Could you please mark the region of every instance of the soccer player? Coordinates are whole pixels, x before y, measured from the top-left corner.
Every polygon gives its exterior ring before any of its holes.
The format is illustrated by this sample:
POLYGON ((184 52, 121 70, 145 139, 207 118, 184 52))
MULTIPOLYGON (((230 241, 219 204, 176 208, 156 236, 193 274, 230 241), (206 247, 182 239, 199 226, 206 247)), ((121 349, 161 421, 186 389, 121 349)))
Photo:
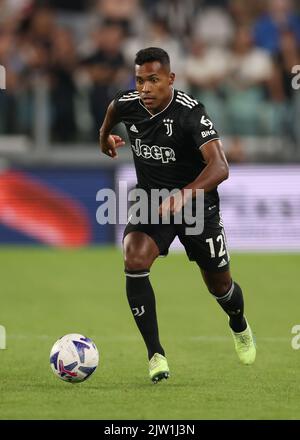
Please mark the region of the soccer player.
POLYGON ((100 132, 100 146, 103 153, 113 158, 117 157, 117 148, 122 147, 125 143, 121 137, 111 134, 113 127, 121 121, 125 124, 131 143, 136 171, 138 187, 150 193, 152 189, 179 189, 178 193, 162 201, 159 207, 161 218, 168 215, 172 216, 181 211, 188 201, 186 193, 193 199, 197 193, 197 189, 204 189, 204 231, 197 235, 188 235, 184 226, 170 222, 169 224, 134 224, 129 221, 124 231, 123 244, 127 298, 136 323, 148 350, 150 379, 155 383, 169 376, 169 369, 164 349, 160 342, 154 293, 149 279, 150 269, 157 256, 168 254, 168 248, 177 235, 185 248, 189 260, 197 262, 209 291, 229 317, 229 323, 238 357, 243 364, 251 364, 255 361, 256 351, 253 335, 244 313, 244 304, 242 290, 238 283, 232 279, 229 267, 229 260, 222 220, 220 214, 217 186, 228 177, 228 166, 217 131, 206 114, 204 106, 189 95, 182 91, 174 89, 175 74, 171 71, 169 55, 161 48, 150 47, 141 50, 136 54, 135 63, 136 90, 121 91, 109 105, 100 132))

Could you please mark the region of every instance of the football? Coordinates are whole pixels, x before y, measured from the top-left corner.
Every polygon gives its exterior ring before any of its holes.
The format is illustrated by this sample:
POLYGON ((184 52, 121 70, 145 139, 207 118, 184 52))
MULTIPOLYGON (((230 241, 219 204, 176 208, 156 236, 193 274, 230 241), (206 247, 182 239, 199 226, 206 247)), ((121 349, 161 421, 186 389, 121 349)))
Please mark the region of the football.
POLYGON ((76 383, 84 381, 89 378, 96 369, 99 361, 99 355, 97 347, 91 339, 77 333, 73 333, 63 336, 57 340, 53 346, 50 353, 50 365, 55 375, 59 378, 67 382, 76 383))

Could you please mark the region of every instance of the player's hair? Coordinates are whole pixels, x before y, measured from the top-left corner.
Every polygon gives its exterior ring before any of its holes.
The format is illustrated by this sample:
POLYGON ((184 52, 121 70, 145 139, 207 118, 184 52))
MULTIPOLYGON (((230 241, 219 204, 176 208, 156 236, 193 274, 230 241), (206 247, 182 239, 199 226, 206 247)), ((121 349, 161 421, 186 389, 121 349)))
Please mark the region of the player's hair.
POLYGON ((148 47, 137 52, 135 60, 135 64, 140 66, 148 62, 152 62, 156 61, 160 62, 162 66, 165 66, 170 68, 170 59, 168 53, 164 50, 160 48, 156 47, 148 47))

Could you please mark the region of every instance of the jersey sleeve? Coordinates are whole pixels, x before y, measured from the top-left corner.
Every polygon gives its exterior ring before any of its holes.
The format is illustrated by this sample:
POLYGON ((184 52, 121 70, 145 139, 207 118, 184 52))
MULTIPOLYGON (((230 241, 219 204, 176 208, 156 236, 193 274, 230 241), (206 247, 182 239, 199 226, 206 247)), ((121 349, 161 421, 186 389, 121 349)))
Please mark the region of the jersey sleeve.
POLYGON ((185 120, 185 129, 192 138, 194 142, 197 149, 201 149, 204 145, 210 141, 220 139, 219 135, 213 123, 207 114, 204 106, 200 104, 188 113, 188 114, 185 120))
POLYGON ((116 94, 113 100, 114 103, 114 107, 117 114, 119 120, 122 121, 124 117, 124 116, 128 114, 134 101, 139 98, 139 96, 138 92, 133 90, 128 90, 130 91, 121 91, 116 94))

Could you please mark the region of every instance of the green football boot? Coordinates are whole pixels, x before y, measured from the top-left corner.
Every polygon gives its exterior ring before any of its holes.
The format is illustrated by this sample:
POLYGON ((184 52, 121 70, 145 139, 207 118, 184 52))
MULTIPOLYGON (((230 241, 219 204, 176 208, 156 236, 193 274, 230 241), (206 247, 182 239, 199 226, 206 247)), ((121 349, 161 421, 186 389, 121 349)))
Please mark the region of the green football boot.
POLYGON ((245 330, 241 332, 237 333, 231 329, 232 334, 234 339, 235 349, 239 358, 242 363, 246 365, 250 365, 254 363, 256 356, 256 346, 254 337, 251 329, 246 319, 247 325, 245 330))
POLYGON ((149 362, 149 375, 152 382, 156 384, 158 382, 163 379, 168 379, 170 374, 168 365, 167 360, 164 356, 158 353, 155 353, 149 362))

